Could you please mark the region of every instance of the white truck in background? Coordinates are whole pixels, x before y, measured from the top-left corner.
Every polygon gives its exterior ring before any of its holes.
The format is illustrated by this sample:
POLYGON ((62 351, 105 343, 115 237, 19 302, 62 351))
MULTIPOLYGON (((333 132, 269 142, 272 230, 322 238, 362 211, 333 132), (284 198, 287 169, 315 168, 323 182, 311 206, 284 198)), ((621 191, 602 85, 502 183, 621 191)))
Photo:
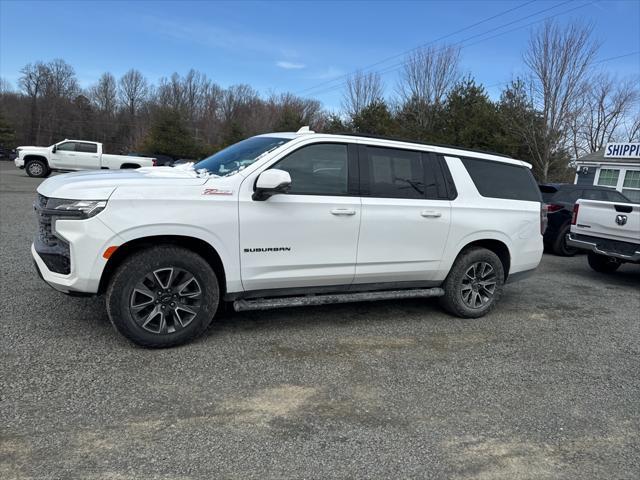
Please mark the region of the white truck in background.
POLYGON ((103 144, 98 142, 66 139, 49 147, 23 146, 16 148, 18 155, 14 161, 16 166, 21 169, 25 169, 27 174, 32 177, 48 177, 52 171, 73 171, 106 169, 111 170, 156 166, 156 159, 152 158, 120 155, 114 155, 103 153, 103 144))
POLYGON ((640 204, 624 203, 579 199, 574 207, 571 229, 567 239, 567 245, 588 251, 588 263, 596 271, 604 273, 613 273, 622 263, 640 263, 640 204))

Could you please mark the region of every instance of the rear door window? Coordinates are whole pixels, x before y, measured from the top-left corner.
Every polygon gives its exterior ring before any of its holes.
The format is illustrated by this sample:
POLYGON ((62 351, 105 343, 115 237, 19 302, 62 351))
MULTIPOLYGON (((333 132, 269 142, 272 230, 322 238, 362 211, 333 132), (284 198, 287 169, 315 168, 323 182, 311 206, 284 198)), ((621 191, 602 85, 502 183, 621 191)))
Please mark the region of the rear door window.
POLYGON ((542 198, 537 184, 529 168, 497 161, 484 160, 472 158, 461 158, 463 163, 480 194, 485 197, 541 202, 542 198))
POLYGON ((449 195, 445 183, 445 175, 437 155, 425 152, 383 147, 363 146, 360 151, 362 183, 362 195, 380 198, 429 199, 448 199, 449 195))
POLYGON ((372 197, 393 198, 404 198, 425 199, 425 184, 424 171, 421 153, 397 149, 370 147, 366 147, 369 176, 370 193, 372 197))
POLYGON ((84 143, 78 142, 76 145, 76 151, 86 153, 97 153, 97 144, 89 143, 84 143))

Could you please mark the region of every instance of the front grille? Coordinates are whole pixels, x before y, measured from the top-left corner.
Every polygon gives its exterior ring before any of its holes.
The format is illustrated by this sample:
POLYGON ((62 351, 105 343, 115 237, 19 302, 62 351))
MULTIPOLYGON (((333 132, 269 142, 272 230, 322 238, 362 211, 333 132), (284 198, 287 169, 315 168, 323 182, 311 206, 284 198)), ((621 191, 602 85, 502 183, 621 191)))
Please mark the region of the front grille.
POLYGON ((38 254, 50 271, 62 274, 70 274, 70 251, 69 244, 55 235, 53 231, 53 225, 54 217, 46 211, 49 199, 42 195, 38 194, 34 206, 38 221, 38 230, 34 242, 34 246, 38 254))

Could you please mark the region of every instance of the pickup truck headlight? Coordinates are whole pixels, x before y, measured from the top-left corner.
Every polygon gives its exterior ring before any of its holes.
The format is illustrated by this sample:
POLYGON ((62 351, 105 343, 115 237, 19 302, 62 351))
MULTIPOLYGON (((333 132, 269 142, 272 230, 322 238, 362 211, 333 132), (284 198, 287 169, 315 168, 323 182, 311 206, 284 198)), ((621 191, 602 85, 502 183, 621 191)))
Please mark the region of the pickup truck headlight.
POLYGON ((67 218, 75 218, 84 219, 92 217, 98 214, 106 207, 107 201, 103 200, 75 200, 55 199, 57 204, 56 206, 49 205, 53 199, 49 199, 48 210, 52 207, 54 211, 60 212, 60 216, 67 218))

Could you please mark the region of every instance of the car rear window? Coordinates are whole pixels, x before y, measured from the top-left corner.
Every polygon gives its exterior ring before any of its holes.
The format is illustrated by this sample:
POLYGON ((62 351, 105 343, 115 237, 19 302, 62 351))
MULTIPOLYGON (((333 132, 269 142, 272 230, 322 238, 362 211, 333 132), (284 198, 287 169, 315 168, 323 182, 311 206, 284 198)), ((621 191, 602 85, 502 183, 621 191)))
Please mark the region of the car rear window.
POLYGON ((496 161, 484 160, 473 158, 462 158, 463 163, 480 194, 485 197, 542 202, 541 193, 530 170, 526 167, 496 161))
POLYGON ((558 188, 553 186, 547 185, 539 185, 539 189, 541 193, 543 200, 545 203, 549 203, 550 201, 555 195, 558 191, 558 188))

